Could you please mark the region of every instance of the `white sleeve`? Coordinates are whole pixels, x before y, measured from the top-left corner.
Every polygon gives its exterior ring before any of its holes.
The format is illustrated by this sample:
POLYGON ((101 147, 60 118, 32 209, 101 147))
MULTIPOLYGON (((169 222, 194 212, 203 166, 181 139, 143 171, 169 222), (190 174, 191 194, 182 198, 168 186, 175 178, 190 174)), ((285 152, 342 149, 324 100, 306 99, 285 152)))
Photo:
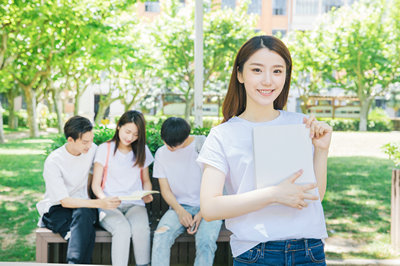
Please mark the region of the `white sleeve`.
POLYGON ((217 133, 213 128, 207 137, 199 155, 197 161, 199 163, 200 167, 204 167, 204 164, 206 164, 214 167, 221 171, 226 175, 229 169, 226 157, 224 151, 222 140, 224 138, 219 138, 217 133))
POLYGON ((144 167, 148 167, 154 160, 154 158, 150 150, 146 144, 145 149, 145 160, 144 167))
MULTIPOLYGON (((106 162, 107 152, 107 142, 106 142, 97 147, 96 154, 95 153, 94 163, 99 163, 104 167, 106 162)), ((112 147, 110 147, 110 154, 109 157, 113 151, 112 152, 112 147)))
POLYGON ((162 157, 160 154, 159 150, 158 149, 155 155, 155 158, 153 168, 153 178, 167 178, 165 170, 162 164, 162 157))
POLYGON ((45 181, 46 187, 46 192, 48 195, 51 203, 57 202, 70 196, 69 195, 69 194, 63 178, 61 170, 57 165, 52 159, 53 158, 48 158, 45 162, 44 166, 43 175, 45 181))

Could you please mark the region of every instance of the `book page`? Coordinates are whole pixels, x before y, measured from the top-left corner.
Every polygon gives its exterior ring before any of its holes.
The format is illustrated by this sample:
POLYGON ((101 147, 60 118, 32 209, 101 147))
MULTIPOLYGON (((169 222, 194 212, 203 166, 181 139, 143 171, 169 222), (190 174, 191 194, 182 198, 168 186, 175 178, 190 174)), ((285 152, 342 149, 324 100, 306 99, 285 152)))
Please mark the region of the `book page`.
POLYGON ((159 193, 159 191, 155 191, 153 190, 151 191, 146 190, 142 191, 136 191, 131 194, 132 195, 126 196, 119 196, 119 199, 122 200, 140 200, 145 196, 156 193, 159 193))
POLYGON ((255 127, 253 130, 253 143, 255 163, 255 169, 256 187, 259 188, 276 185, 289 177, 300 169, 304 171, 302 175, 296 180, 297 184, 316 183, 313 166, 313 159, 312 142, 310 136, 310 130, 303 124, 296 124, 294 125, 270 126, 255 127))

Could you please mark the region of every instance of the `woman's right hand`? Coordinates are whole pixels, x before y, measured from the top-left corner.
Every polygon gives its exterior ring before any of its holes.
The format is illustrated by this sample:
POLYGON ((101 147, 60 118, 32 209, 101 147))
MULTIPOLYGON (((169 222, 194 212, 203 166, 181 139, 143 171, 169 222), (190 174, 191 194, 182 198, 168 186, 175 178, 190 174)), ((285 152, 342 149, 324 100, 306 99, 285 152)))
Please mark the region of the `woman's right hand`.
POLYGON ((114 209, 118 207, 121 203, 121 200, 117 197, 105 197, 107 198, 100 199, 101 203, 101 207, 99 208, 106 209, 114 209))
POLYGON ((307 202, 304 200, 319 200, 318 196, 312 194, 307 191, 317 188, 317 184, 311 184, 301 185, 295 184, 295 181, 303 174, 303 170, 299 170, 291 176, 285 180, 280 183, 277 187, 278 190, 276 202, 293 208, 302 209, 308 206, 307 202))

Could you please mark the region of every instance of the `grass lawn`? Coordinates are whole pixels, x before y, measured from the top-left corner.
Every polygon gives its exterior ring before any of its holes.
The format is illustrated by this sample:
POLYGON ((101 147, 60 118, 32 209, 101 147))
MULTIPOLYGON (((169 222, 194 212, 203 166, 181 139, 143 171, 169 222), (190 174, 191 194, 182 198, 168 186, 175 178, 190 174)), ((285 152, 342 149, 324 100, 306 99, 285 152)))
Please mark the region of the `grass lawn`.
MULTIPOLYGON (((394 258, 398 256, 390 249, 390 202, 392 161, 371 157, 331 157, 329 161, 327 192, 323 203, 325 211, 328 232, 331 237, 350 241, 356 246, 347 252, 327 252, 328 258, 394 258)), ((35 238, 34 231, 36 227, 38 216, 35 205, 41 198, 45 189, 42 174, 43 163, 45 159, 44 150, 52 142, 46 137, 35 139, 26 139, 12 140, 5 144, 0 144, 0 214, 0 249, 0 261, 35 261, 35 238)))

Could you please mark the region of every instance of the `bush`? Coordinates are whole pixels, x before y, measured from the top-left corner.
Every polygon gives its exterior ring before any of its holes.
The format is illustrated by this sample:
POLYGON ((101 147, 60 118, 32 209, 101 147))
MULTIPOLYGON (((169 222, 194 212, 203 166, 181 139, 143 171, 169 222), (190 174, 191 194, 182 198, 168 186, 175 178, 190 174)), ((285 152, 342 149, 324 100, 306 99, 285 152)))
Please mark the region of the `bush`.
POLYGON ((335 119, 329 118, 322 118, 318 120, 324 121, 330 125, 333 129, 335 131, 357 131, 358 129, 358 125, 359 121, 354 119, 350 119, 336 118, 335 119))
POLYGON ((367 126, 369 131, 391 131, 393 128, 393 124, 391 120, 387 114, 383 109, 379 108, 375 108, 369 113, 368 118, 368 124, 367 126))
MULTIPOLYGON (((28 118, 27 111, 25 110, 20 110, 15 112, 15 116, 17 117, 18 121, 18 127, 27 127, 28 123, 28 118)), ((8 124, 9 118, 9 110, 5 110, 4 112, 3 110, 3 124, 8 124)))
POLYGON ((382 147, 383 151, 388 155, 389 155, 389 159, 390 159, 394 162, 396 167, 399 167, 400 165, 400 144, 393 143, 389 143, 383 146, 382 147))
MULTIPOLYGON (((149 148, 153 155, 155 154, 156 150, 164 144, 161 138, 160 133, 163 120, 159 119, 158 121, 154 120, 148 121, 146 124, 146 141, 149 148)), ((99 145, 111 139, 115 133, 115 129, 108 128, 103 125, 98 125, 94 127, 94 138, 93 142, 97 145, 99 145)), ((66 142, 64 135, 59 134, 54 137, 51 146, 47 149, 46 154, 47 155, 52 151, 65 144, 66 142)), ((203 135, 207 136, 209 134, 210 128, 193 128, 191 134, 198 135, 203 135)))
MULTIPOLYGON (((393 128, 393 124, 391 120, 388 116, 385 111, 379 108, 376 108, 370 112, 368 117, 367 130, 370 131, 391 131, 393 128)), ((324 121, 328 123, 332 127, 334 131, 359 131, 359 123, 360 123, 359 119, 341 118, 318 118, 318 120, 324 121)))

